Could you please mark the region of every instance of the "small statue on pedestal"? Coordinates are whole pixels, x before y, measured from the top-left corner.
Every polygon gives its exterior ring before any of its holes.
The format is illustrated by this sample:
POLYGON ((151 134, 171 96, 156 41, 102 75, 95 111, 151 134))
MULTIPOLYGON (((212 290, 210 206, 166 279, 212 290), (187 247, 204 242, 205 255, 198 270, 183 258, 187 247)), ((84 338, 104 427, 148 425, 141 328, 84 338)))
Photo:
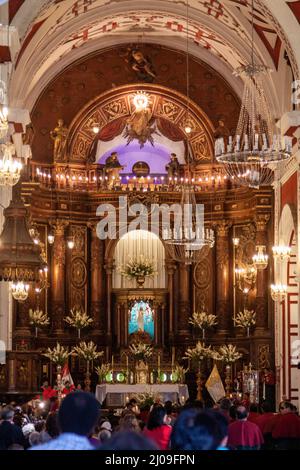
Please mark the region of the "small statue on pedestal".
POLYGON ((136 383, 139 384, 144 384, 148 383, 148 365, 143 361, 139 361, 136 365, 135 371, 136 375, 136 383))
POLYGON ((120 176, 119 175, 121 170, 125 167, 121 165, 118 159, 118 155, 117 152, 112 152, 110 156, 106 159, 105 163, 104 168, 105 173, 108 178, 108 189, 112 189, 113 186, 115 181, 119 181, 120 176))
POLYGON ((166 165, 165 169, 166 168, 168 175, 169 178, 178 177, 179 175, 180 168, 180 164, 175 153, 171 153, 170 160, 170 162, 166 165))
POLYGON ((58 122, 57 126, 55 127, 53 131, 50 131, 50 136, 51 138, 54 142, 53 154, 54 162, 60 161, 64 161, 65 159, 66 147, 68 130, 65 126, 64 128, 64 123, 63 119, 59 119, 58 122))

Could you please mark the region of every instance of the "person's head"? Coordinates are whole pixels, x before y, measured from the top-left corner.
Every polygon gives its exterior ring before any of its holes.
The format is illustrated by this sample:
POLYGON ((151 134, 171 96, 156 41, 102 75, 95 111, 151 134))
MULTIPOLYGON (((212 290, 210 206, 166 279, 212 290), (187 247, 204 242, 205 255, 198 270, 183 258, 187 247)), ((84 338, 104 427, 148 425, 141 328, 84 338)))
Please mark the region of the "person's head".
POLYGON ((25 438, 27 438, 29 437, 31 433, 35 432, 35 426, 31 423, 29 423, 25 425, 22 428, 23 436, 24 434, 25 438))
POLYGON ((164 406, 165 406, 166 413, 169 415, 172 413, 173 407, 172 403, 169 399, 168 401, 166 401, 164 406))
POLYGON ((150 413, 148 418, 147 425, 148 430, 152 430, 161 426, 165 424, 166 416, 166 411, 164 407, 160 406, 155 406, 150 413))
POLYGON ((281 415, 287 414, 293 412, 293 404, 288 401, 284 401, 280 403, 279 407, 279 411, 281 415))
POLYGON ((133 50, 132 53, 132 57, 138 62, 140 62, 144 60, 144 58, 143 53, 139 50, 133 50))
POLYGON ((217 421, 210 412, 193 409, 187 409, 182 411, 174 425, 171 437, 171 446, 172 450, 181 450, 185 451, 196 450, 216 450, 220 443, 220 439, 217 421))
POLYGON ((60 429, 64 433, 72 433, 80 435, 88 435, 96 424, 99 417, 100 407, 99 403, 91 393, 83 392, 68 394, 62 402, 58 412, 58 420, 60 429))
POLYGON ((44 420, 40 420, 35 423, 35 428, 38 433, 42 432, 45 428, 45 422, 44 420))
POLYGON ((240 421, 245 420, 247 420, 249 412, 248 411, 246 407, 242 405, 239 405, 236 409, 236 419, 240 421))
POLYGON ((101 429, 98 434, 98 439, 99 439, 101 443, 103 443, 110 439, 112 435, 113 434, 109 431, 105 429, 101 429))
POLYGON ((58 118, 58 126, 61 127, 64 125, 64 121, 61 117, 59 120, 58 118))
POLYGON ((117 152, 112 152, 111 154, 111 158, 114 160, 116 160, 118 155, 117 152))
POLYGON ((120 430, 126 431, 124 430, 139 432, 140 430, 139 422, 138 421, 135 414, 133 413, 127 413, 121 418, 120 423, 120 430))
POLYGON ((235 405, 231 405, 230 409, 229 410, 229 417, 232 419, 230 420, 235 420, 236 418, 236 407, 235 405))
POLYGON ((226 398, 222 398, 224 399, 221 399, 219 404, 219 408, 221 411, 229 413, 230 407, 231 407, 231 403, 230 399, 226 398))
POLYGON ((6 406, 2 411, 1 415, 1 419, 4 421, 11 421, 12 423, 14 416, 14 410, 12 406, 6 406))
POLYGON ((220 411, 216 410, 211 410, 210 412, 216 421, 218 426, 219 446, 226 447, 228 440, 228 430, 229 422, 225 415, 220 411))
POLYGON ((28 437, 29 443, 29 444, 32 448, 33 447, 37 445, 40 444, 40 436, 39 432, 34 431, 29 434, 29 439, 28 437))
POLYGON ((115 451, 122 450, 130 451, 135 450, 159 450, 154 443, 141 434, 135 432, 129 431, 119 432, 113 435, 111 439, 107 443, 100 447, 100 450, 111 450, 115 451))

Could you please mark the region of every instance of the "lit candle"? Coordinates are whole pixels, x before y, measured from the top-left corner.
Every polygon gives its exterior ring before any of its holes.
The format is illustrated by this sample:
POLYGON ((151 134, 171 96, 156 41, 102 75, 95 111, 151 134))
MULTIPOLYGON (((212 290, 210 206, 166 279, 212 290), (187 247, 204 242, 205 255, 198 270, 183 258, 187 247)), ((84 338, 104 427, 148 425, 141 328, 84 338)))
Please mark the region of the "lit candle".
POLYGON ((174 367, 175 361, 175 348, 173 345, 172 350, 172 372, 174 367))
POLYGON ((158 371, 160 371, 160 351, 158 354, 158 371))
POLYGON ((111 366, 111 370, 113 376, 114 364, 114 356, 112 354, 111 366))

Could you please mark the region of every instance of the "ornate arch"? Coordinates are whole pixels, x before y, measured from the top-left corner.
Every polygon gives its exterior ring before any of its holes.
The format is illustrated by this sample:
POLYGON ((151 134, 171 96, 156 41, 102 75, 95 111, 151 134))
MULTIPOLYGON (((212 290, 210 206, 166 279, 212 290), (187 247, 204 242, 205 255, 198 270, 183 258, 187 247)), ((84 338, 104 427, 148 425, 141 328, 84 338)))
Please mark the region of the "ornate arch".
POLYGON ((187 115, 187 106, 189 110, 189 122, 192 128, 192 132, 189 137, 190 147, 195 164, 212 162, 214 151, 213 133, 214 129, 208 117, 198 105, 182 94, 162 86, 150 84, 133 84, 115 88, 100 95, 86 105, 76 116, 70 125, 68 137, 68 152, 70 161, 80 163, 85 162, 90 154, 96 138, 91 127, 96 123, 100 130, 109 124, 121 119, 126 120, 131 114, 134 108, 132 102, 133 95, 139 91, 145 92, 149 95, 152 105, 152 112, 155 119, 162 118, 177 129, 181 133, 183 138, 187 136, 184 131, 187 115))

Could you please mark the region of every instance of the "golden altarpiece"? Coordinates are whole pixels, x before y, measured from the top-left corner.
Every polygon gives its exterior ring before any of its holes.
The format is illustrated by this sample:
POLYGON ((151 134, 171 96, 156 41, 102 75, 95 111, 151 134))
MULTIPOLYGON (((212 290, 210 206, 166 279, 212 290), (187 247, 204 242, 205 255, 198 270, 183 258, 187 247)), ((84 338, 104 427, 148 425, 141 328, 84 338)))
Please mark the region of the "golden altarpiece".
MULTIPOLYGON (((104 351, 108 361, 114 354, 115 362, 122 361, 122 353, 128 346, 130 332, 127 324, 135 302, 147 302, 153 311, 153 343, 167 365, 171 360, 171 352, 175 347, 177 361, 181 362, 186 347, 194 344, 197 337, 189 324, 191 313, 205 306, 206 310, 217 315, 218 325, 206 335, 211 345, 233 342, 243 354, 243 362, 255 364, 257 370, 273 364, 272 323, 272 306, 268 295, 269 269, 258 272, 247 295, 238 289, 235 268, 250 263, 257 245, 272 246, 271 188, 260 189, 239 187, 227 178, 221 167, 214 160, 214 126, 206 114, 191 100, 189 104, 192 132, 189 141, 192 158, 190 175, 194 179, 197 202, 205 205, 205 222, 215 231, 215 245, 204 258, 194 265, 178 264, 165 254, 165 287, 139 289, 134 283, 130 288, 115 288, 113 284, 116 240, 100 240, 97 235, 97 224, 101 218, 97 214, 98 205, 105 203, 117 207, 119 196, 127 195, 128 207, 138 201, 150 207, 152 203, 169 204, 180 201, 180 194, 173 180, 157 176, 124 178, 119 182, 105 179, 103 166, 97 162, 96 153, 98 135, 91 129, 97 124, 99 132, 126 125, 134 112, 132 101, 134 94, 140 91, 147 94, 151 103, 151 119, 185 139, 186 97, 166 87, 152 84, 134 84, 114 88, 98 96, 78 113, 68 127, 65 141, 56 147, 55 160, 51 163, 38 163, 38 157, 32 159, 22 182, 22 193, 30 214, 31 222, 38 232, 44 256, 47 261, 49 286, 37 296, 32 288, 25 303, 14 303, 13 352, 9 354, 7 366, 1 367, 0 390, 26 392, 38 388, 32 377, 49 377, 50 371, 47 360, 37 353, 58 342, 68 346, 76 344, 76 335, 63 320, 73 307, 80 307, 93 318, 93 326, 81 334, 84 339, 91 339, 104 351), (244 307, 245 302, 258 313, 256 327, 249 338, 234 325, 234 315, 244 307), (40 331, 36 338, 29 323, 28 310, 36 307, 38 301, 41 310, 48 313, 51 323, 49 327, 40 331), (232 237, 240 238, 239 246, 234 248, 232 237), (70 251, 66 242, 71 238, 75 247, 70 251), (50 233, 54 235, 54 243, 50 245, 47 238, 50 233)), ((187 164, 180 163, 180 177, 187 177, 187 164)), ((74 362, 72 372, 75 376, 77 366, 74 362)), ((235 366, 242 369, 242 361, 235 366)))

